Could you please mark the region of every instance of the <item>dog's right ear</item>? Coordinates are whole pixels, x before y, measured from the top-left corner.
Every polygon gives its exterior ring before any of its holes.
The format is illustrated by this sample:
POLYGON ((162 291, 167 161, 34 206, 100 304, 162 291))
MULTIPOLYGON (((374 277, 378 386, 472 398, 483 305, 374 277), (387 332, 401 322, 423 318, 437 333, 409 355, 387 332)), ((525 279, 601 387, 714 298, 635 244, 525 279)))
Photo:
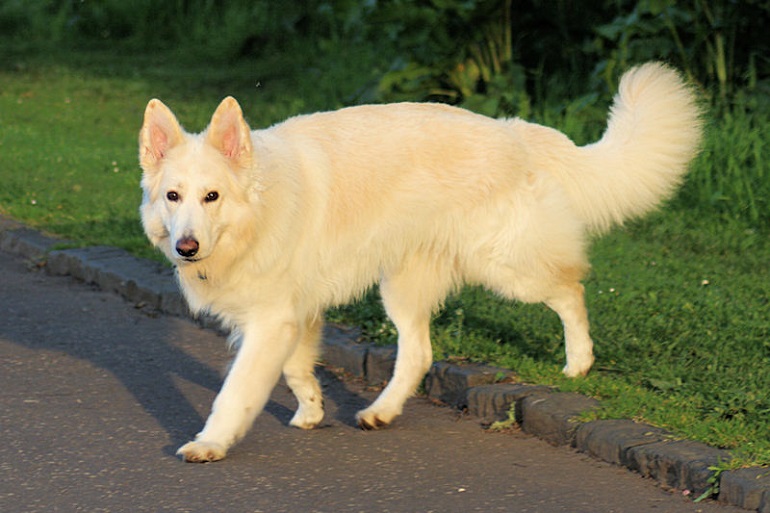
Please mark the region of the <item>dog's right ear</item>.
POLYGON ((154 171, 158 169, 160 163, 172 148, 183 141, 183 133, 182 129, 173 113, 160 100, 152 99, 148 104, 145 111, 143 125, 140 131, 139 138, 140 166, 146 171, 154 171))

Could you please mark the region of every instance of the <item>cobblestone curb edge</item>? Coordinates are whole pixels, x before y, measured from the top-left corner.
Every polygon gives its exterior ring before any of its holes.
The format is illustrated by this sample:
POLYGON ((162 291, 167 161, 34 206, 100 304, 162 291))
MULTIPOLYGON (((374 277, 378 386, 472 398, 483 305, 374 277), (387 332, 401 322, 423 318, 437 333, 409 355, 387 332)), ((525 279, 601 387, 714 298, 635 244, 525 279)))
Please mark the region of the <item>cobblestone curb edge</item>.
MULTIPOLYGON (((627 420, 604 420, 582 423, 576 421, 582 413, 598 407, 598 401, 578 394, 555 392, 548 387, 511 383, 511 371, 482 365, 458 365, 445 362, 435 362, 425 380, 425 392, 431 398, 456 408, 465 409, 484 423, 507 419, 512 408, 516 419, 524 431, 556 445, 569 446, 604 461, 626 467, 671 488, 689 491, 696 497, 713 486, 708 481, 715 473, 708 468, 730 458, 728 453, 701 443, 678 439, 664 430, 627 420)), ((108 247, 64 249, 68 242, 46 236, 0 216, 0 249, 43 264, 51 275, 68 275, 120 295, 134 303, 172 315, 185 316, 189 314, 175 282, 172 271, 154 262, 137 258, 120 249, 108 247)), ((395 359, 396 347, 379 347, 357 341, 359 334, 355 329, 331 325, 326 328, 324 339, 324 361, 327 366, 343 370, 372 384, 379 384, 389 379, 395 359)), ((761 513, 770 513, 770 468, 746 468, 720 473, 718 501, 761 513)), ((202 324, 211 327, 217 326, 211 319, 200 319, 202 324)))

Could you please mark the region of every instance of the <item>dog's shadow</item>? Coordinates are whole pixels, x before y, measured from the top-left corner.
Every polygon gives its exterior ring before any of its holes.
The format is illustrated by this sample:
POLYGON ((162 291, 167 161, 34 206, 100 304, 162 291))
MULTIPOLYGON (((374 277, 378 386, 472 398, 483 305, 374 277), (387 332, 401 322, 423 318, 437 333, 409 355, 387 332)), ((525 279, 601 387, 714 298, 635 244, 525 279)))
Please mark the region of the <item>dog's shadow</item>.
MULTIPOLYGON (((333 427, 332 418, 337 423, 353 428, 358 428, 355 418, 356 413, 370 404, 370 400, 363 397, 351 389, 346 382, 324 367, 318 366, 315 372, 322 386, 325 406, 325 418, 315 429, 323 429, 333 427)), ((168 415, 169 410, 154 408, 146 404, 144 409, 164 426, 171 440, 163 449, 164 454, 174 456, 179 446, 188 441, 202 428, 205 418, 199 414, 199 408, 195 408, 179 391, 179 401, 186 401, 185 407, 176 409, 176 415, 168 415)), ((188 371, 182 374, 180 369, 175 369, 174 373, 189 378, 191 373, 195 376, 205 378, 195 383, 217 394, 223 382, 212 368, 199 369, 200 363, 194 359, 188 371), (210 370, 212 375, 205 376, 210 370)), ((269 400, 264 409, 262 415, 270 415, 287 427, 296 410, 296 401, 292 398, 286 401, 285 394, 282 400, 269 400)), ((276 387, 286 387, 282 379, 276 387)), ((210 407, 210 402, 204 406, 210 407)))
MULTIPOLYGON (((168 434, 170 442, 164 449, 164 453, 173 456, 180 445, 190 440, 203 426, 216 393, 221 389, 224 374, 221 363, 229 359, 232 355, 227 355, 225 337, 217 334, 212 346, 204 352, 215 353, 214 364, 194 357, 177 347, 174 334, 167 332, 165 342, 158 340, 153 343, 133 345, 136 360, 152 360, 158 362, 158 367, 151 390, 134 377, 140 373, 130 361, 110 369, 142 405, 144 409, 160 423, 168 434), (189 398, 179 386, 179 380, 190 382, 209 391, 204 397, 191 403, 189 398), (164 399, 159 401, 159 395, 164 399)), ((369 400, 361 396, 333 373, 318 365, 314 371, 322 386, 325 404, 327 408, 326 419, 319 427, 328 427, 328 419, 333 418, 338 422, 352 427, 356 426, 355 413, 368 405, 369 400)), ((272 396, 280 396, 279 401, 272 397, 266 405, 262 415, 270 415, 287 427, 297 407, 296 401, 290 393, 276 394, 274 389, 272 396)), ((208 330, 201 330, 206 334, 205 343, 211 344, 211 336, 215 334, 208 330)), ((277 386, 286 388, 282 378, 277 386)), ((174 322, 189 322, 178 319, 174 322)))
MULTIPOLYGON (((159 388, 166 388, 170 396, 166 404, 177 405, 174 411, 166 407, 157 407, 154 403, 143 401, 144 409, 162 425, 169 435, 170 443, 164 449, 164 453, 174 456, 179 446, 188 441, 202 428, 214 397, 211 393, 205 402, 193 405, 173 381, 181 379, 191 382, 216 394, 221 388, 223 380, 223 373, 217 370, 217 366, 202 362, 181 351, 170 342, 164 345, 168 355, 164 360, 175 363, 160 373, 165 382, 156 384, 159 388)), ((321 366, 316 366, 315 373, 321 384, 326 411, 325 420, 317 427, 322 429, 331 426, 329 419, 334 419, 337 423, 356 428, 355 413, 369 405, 370 400, 355 392, 347 383, 332 372, 321 366)), ((271 398, 266 405, 262 415, 271 415, 287 428, 295 412, 297 404, 293 396, 287 393, 279 394, 274 390, 272 395, 280 398, 271 398)), ((135 388, 130 380, 123 380, 127 387, 141 402, 140 391, 135 388)), ((219 349, 224 354, 225 341, 223 336, 219 349)), ((277 386, 286 389, 286 385, 282 378, 277 386)))
MULTIPOLYGON (((75 282, 70 278, 45 278, 39 287, 20 285, 25 291, 14 299, 14 309, 47 311, 42 317, 24 315, 14 318, 12 322, 0 323, 0 337, 6 340, 35 351, 50 351, 71 356, 105 370, 133 397, 134 401, 118 400, 119 395, 105 403, 107 408, 131 408, 137 405, 151 416, 168 437, 168 443, 162 450, 172 456, 180 445, 190 440, 202 428, 214 397, 222 385, 224 364, 229 358, 224 337, 211 331, 194 326, 187 319, 159 316, 152 312, 139 312, 113 293, 95 291, 90 286, 75 282)), ((332 415, 344 424, 353 425, 355 411, 365 406, 366 401, 330 372, 320 368, 316 371, 322 384, 326 401, 334 404, 332 415)), ((280 401, 270 400, 264 412, 273 416, 287 426, 297 406, 293 398, 282 393, 280 401)), ((94 386, 87 375, 73 378, 72 386, 86 389, 94 386)))

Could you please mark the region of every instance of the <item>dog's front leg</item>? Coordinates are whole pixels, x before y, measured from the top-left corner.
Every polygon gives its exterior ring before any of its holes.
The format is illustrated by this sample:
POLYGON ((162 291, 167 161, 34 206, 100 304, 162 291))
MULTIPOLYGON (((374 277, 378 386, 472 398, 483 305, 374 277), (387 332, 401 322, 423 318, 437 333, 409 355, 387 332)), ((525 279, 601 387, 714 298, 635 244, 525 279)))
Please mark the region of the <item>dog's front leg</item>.
POLYGON ((242 327, 242 340, 235 359, 222 387, 213 404, 211 413, 202 431, 197 435, 195 440, 183 445, 177 452, 186 462, 205 462, 223 459, 228 449, 243 437, 257 416, 263 409, 280 376, 283 365, 295 349, 298 338, 298 324, 292 320, 266 320, 263 315, 262 322, 250 324, 242 327))

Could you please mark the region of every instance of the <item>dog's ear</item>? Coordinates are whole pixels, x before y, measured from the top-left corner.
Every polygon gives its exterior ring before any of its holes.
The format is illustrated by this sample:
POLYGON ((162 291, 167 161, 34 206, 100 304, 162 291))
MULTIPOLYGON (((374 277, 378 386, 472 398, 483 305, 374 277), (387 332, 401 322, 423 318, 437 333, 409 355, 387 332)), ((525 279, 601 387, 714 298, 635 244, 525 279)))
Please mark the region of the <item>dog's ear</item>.
POLYGON ((140 163, 144 171, 155 171, 170 149, 183 141, 183 131, 173 113, 160 101, 152 98, 148 104, 145 111, 144 120, 139 137, 140 163))
POLYGON ((252 145, 250 128, 244 119, 240 104, 232 97, 227 97, 220 104, 214 113, 206 135, 206 141, 238 167, 250 167, 252 160, 252 145))

